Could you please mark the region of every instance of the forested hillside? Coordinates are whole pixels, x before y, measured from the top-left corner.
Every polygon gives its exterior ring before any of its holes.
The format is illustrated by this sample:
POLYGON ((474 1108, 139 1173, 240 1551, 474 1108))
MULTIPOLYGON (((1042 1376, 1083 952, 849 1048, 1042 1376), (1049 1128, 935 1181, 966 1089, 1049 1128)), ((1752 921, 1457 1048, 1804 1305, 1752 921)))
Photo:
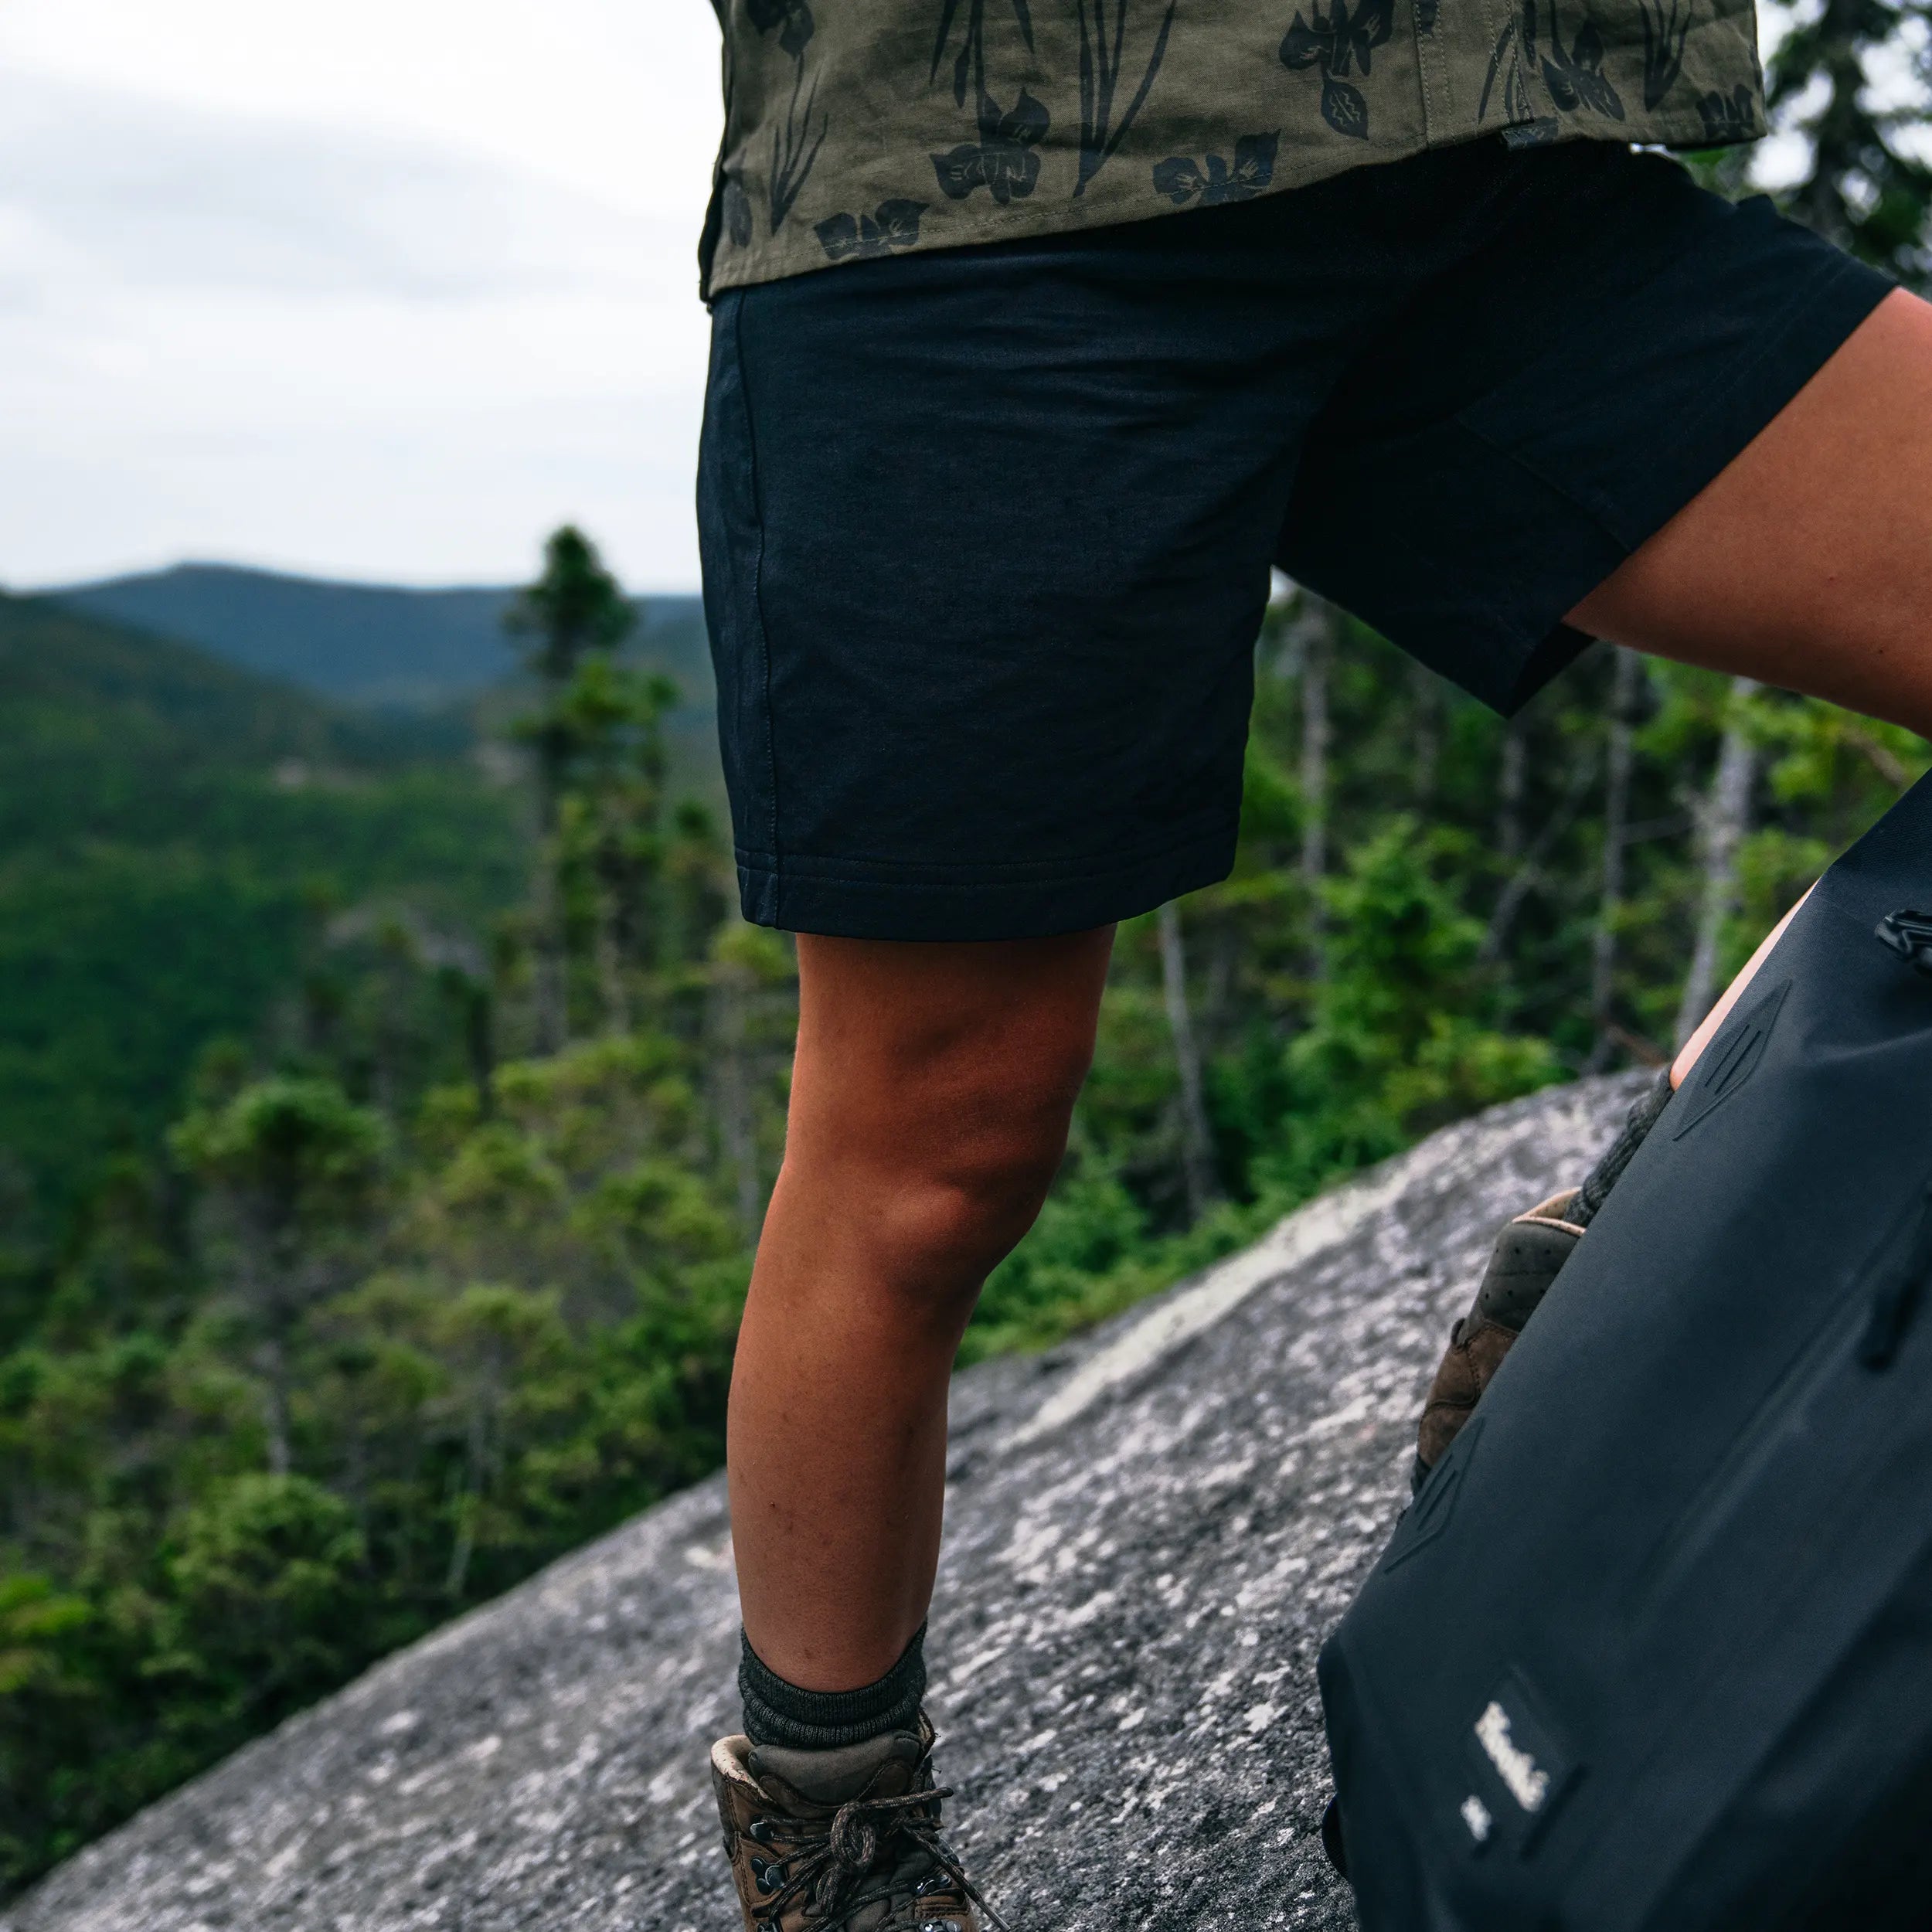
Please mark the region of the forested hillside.
POLYGON ((0 597, 0 1172, 38 1199, 29 1236, 53 1237, 62 1208, 90 1187, 116 1150, 149 1148, 179 1103, 193 1057, 220 1036, 252 1034, 278 1001, 290 1027, 321 1022, 292 1009, 325 1001, 343 957, 331 924, 400 895, 423 917, 474 930, 520 892, 528 810, 519 794, 486 781, 468 755, 461 728, 342 713, 189 650, 108 627, 38 602, 0 597))
MULTIPOLYGON (((481 760, 46 608, 0 602, 0 1886, 17 1883, 392 1648, 717 1463, 739 1298, 781 1148, 796 988, 789 943, 738 923, 726 832, 671 753, 682 694, 639 651, 637 611, 570 530, 509 613, 525 682, 488 715, 481 760)), ((1474 1108, 1582 1070, 1662 1063, 1775 917, 1932 759, 1913 735, 1758 686, 1595 649, 1505 724, 1327 607, 1286 590, 1260 634, 1240 855, 1229 881, 1124 927, 1070 1157, 1036 1230, 990 1281, 967 1352, 1043 1344, 1223 1253, 1328 1181, 1474 1108)), ((1868 60, 1896 79, 1921 43, 1920 0, 1828 5, 1773 58, 1770 78, 1811 168, 1791 197, 1806 218, 1906 277, 1923 274, 1932 178, 1864 84, 1868 60)))
MULTIPOLYGON (((716 1463, 735 1316, 781 1144, 796 985, 787 943, 736 922, 723 828, 669 784, 661 723, 675 692, 619 655, 632 615, 582 541, 566 532, 519 614, 534 696, 498 755, 522 760, 519 797, 479 793, 461 767, 405 763, 391 742, 201 663, 74 629, 61 653, 22 651, 7 791, 14 933, 46 936, 9 1021, 43 1057, 12 1104, 34 1134, 114 1150, 57 1240, 13 1242, 9 1353, 0 1359, 0 1856, 17 1879, 392 1648, 716 1463), (172 1087, 140 1011, 216 1041, 172 1087), (143 1053, 147 1084, 123 1079, 117 1141, 89 1083, 143 1053)), ((1288 596, 1264 630, 1239 865, 1229 882, 1125 927, 1071 1155, 1038 1230, 992 1281, 968 1352, 1046 1342, 1227 1250, 1326 1182, 1460 1114, 1583 1069, 1660 1060, 1763 929, 1928 760, 1919 740, 1808 702, 1597 650, 1507 726, 1326 607, 1288 596)), ((44 615, 9 614, 45 647, 44 615)))

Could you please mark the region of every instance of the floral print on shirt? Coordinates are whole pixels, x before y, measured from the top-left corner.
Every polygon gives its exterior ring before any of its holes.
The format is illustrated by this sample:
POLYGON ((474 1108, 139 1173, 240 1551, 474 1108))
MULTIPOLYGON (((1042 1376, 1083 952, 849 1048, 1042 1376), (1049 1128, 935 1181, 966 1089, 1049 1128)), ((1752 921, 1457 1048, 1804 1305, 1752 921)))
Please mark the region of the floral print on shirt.
POLYGON ((1764 121, 1752 0, 714 0, 723 27, 728 119, 702 252, 707 290, 900 253, 1170 213, 1280 192, 1366 163, 1499 133, 1513 145, 1577 138, 1700 148, 1757 138, 1764 121))

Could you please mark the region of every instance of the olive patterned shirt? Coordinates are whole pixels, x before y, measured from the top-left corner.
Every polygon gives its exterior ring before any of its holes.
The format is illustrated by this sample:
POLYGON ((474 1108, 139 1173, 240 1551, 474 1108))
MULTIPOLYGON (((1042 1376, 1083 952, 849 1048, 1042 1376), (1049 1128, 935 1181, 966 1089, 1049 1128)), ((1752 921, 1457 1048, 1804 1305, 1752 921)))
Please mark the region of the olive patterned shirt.
POLYGON ((700 253, 706 293, 869 257, 1103 224, 1240 200, 1491 132, 1522 145, 1580 137, 1701 148, 1751 139, 1764 129, 1753 0, 713 0, 723 28, 726 127, 700 253))

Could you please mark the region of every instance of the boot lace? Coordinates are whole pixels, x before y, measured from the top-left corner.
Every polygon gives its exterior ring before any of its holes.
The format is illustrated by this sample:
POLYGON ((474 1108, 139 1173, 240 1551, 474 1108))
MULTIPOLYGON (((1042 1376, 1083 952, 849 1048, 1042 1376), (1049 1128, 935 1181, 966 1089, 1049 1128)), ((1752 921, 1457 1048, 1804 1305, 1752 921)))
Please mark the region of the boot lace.
POLYGON ((865 1882, 889 1851, 896 1858, 909 1848, 923 1852, 932 1870, 920 1889, 932 1890, 934 1876, 971 1901, 995 1932, 1012 1930, 986 1900, 939 1832, 938 1805, 952 1788, 929 1787, 896 1797, 854 1799, 838 1807, 828 1820, 807 1820, 770 1815, 761 1820, 763 1841, 781 1854, 780 1866, 786 1876, 779 1890, 759 1908, 761 1932, 776 1932, 779 1920, 787 1909, 803 1901, 815 1932, 840 1932, 862 1908, 885 1894, 866 1889, 865 1882))

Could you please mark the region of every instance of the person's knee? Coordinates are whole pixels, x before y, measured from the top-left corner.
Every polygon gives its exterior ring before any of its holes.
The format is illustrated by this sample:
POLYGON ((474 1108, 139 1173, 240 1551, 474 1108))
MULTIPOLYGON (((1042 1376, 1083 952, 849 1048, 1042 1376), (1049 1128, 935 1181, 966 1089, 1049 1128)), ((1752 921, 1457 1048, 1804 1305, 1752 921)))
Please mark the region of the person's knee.
POLYGON ((976 1281, 1005 1256, 1031 1226, 1053 1183, 1064 1153, 1073 1098, 1087 1068, 1084 1055, 1056 1064, 995 1065, 967 1092, 950 1080, 917 1133, 909 1133, 900 1151, 894 1213, 900 1240, 912 1250, 955 1258, 958 1272, 976 1281))
MULTIPOLYGON (((970 1302, 984 1276, 1024 1234, 1038 1213, 1063 1158, 1071 1111, 1090 1061, 1105 947, 1090 943, 1085 956, 1048 957, 1046 970, 998 981, 995 958, 965 985, 922 998, 895 981, 866 1002, 862 1025, 852 1025, 851 1003, 803 1039, 787 1165, 815 1192, 835 1193, 864 1219, 883 1277, 949 1317, 970 1302)), ((931 974, 934 962, 922 959, 908 971, 931 974)))
POLYGON ((1071 1110, 1090 1057, 1090 1036, 1043 1037, 1036 1027, 1022 1040, 987 1040, 971 1056, 947 1055, 938 1064, 905 1066, 889 1103, 872 1111, 862 1131, 865 1192, 873 1206, 875 1236, 887 1259, 886 1274, 942 1310, 972 1299, 985 1276, 1031 1227, 1063 1157, 1071 1110))

